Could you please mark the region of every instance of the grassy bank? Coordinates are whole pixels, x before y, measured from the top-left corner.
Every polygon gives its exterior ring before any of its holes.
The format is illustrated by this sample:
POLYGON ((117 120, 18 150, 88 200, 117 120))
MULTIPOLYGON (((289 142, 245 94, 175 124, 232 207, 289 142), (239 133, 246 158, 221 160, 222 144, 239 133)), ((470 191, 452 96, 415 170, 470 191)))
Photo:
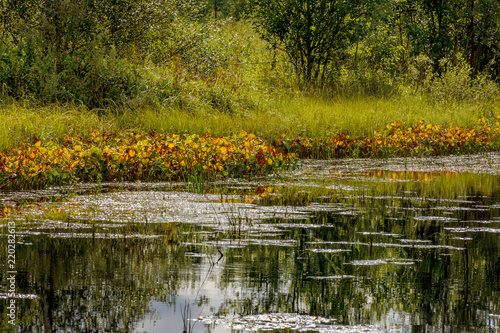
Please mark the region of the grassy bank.
POLYGON ((132 131, 203 135, 208 132, 216 136, 227 136, 244 130, 271 141, 284 134, 292 140, 300 137, 328 139, 330 133, 341 132, 353 136, 370 136, 376 131, 382 131, 387 124, 398 121, 409 127, 414 127, 421 121, 432 124, 444 126, 451 124, 455 126, 478 130, 478 121, 484 117, 488 122, 494 124, 496 116, 500 114, 500 103, 485 104, 472 101, 449 103, 437 103, 430 101, 424 96, 417 96, 377 98, 369 97, 350 99, 344 98, 328 99, 300 94, 290 94, 275 92, 254 97, 253 101, 258 107, 254 110, 233 113, 201 108, 188 109, 152 106, 135 109, 125 109, 118 111, 109 111, 90 110, 83 106, 67 105, 57 105, 40 107, 24 106, 18 103, 3 106, 0 110, 0 151, 16 147, 28 140, 60 140, 66 135, 84 137, 89 136, 92 130, 111 133, 121 131, 132 131))
MULTIPOLYGON (((208 30, 208 37, 183 57, 172 57, 162 63, 139 57, 121 57, 119 63, 136 69, 122 73, 106 72, 114 67, 106 57, 101 76, 95 78, 104 90, 110 88, 107 75, 139 75, 126 82, 132 82, 134 94, 121 94, 119 99, 98 99, 102 105, 95 107, 77 99, 48 101, 27 93, 17 98, 5 94, 3 88, 0 95, 0 188, 30 188, 84 181, 127 180, 182 180, 198 182, 221 177, 264 173, 298 157, 313 158, 424 156, 481 152, 500 149, 500 86, 482 74, 474 76, 467 66, 448 67, 437 74, 420 58, 409 64, 405 74, 393 73, 370 67, 358 57, 355 63, 344 61, 328 85, 310 87, 299 84, 287 58, 277 50, 272 50, 260 39, 254 35, 248 23, 228 21, 224 24, 217 24, 208 30), (204 156, 203 142, 213 145, 212 152, 219 151, 220 155, 204 156), (194 170, 185 152, 198 156, 194 170), (225 155, 228 145, 238 147, 236 155, 225 155), (173 137, 177 138, 175 151, 168 150, 173 137), (158 150, 166 145, 168 152, 158 158, 158 150), (212 142, 218 138, 230 143, 221 146, 212 142), (249 151, 241 156, 242 146, 249 151)), ((70 96, 61 93, 65 86, 54 85, 50 96, 70 96)))
MULTIPOLYGON (((81 81, 83 90, 68 94, 62 78, 53 78, 60 83, 50 86, 52 99, 44 99, 44 95, 37 95, 20 85, 19 96, 14 98, 6 94, 5 84, 0 92, 0 151, 21 145, 26 139, 59 140, 66 135, 85 137, 93 130, 101 132, 134 131, 202 135, 208 132, 215 136, 236 134, 243 130, 271 141, 285 133, 290 138, 306 137, 326 140, 329 133, 341 132, 354 136, 366 136, 383 129, 386 124, 398 121, 409 127, 415 126, 420 122, 443 126, 452 123, 455 127, 474 128, 481 117, 494 123, 500 112, 500 87, 485 75, 474 76, 466 65, 452 67, 444 61, 441 75, 436 74, 428 59, 416 58, 408 62, 404 73, 387 71, 375 64, 362 45, 341 63, 329 83, 319 87, 305 87, 298 83, 291 64, 285 55, 278 50, 274 50, 254 33, 250 24, 243 21, 228 20, 204 27, 204 39, 181 54, 160 59, 129 53, 96 61, 92 65, 101 70, 99 77, 74 77, 71 82, 81 81), (89 87, 98 84, 104 97, 107 91, 115 91, 122 81, 131 85, 115 98, 100 98, 100 106, 75 98, 69 101, 67 96, 92 93, 89 87), (120 73, 112 71, 113 67, 136 69, 120 73), (109 80, 118 75, 124 75, 123 81, 109 80)), ((169 49, 165 45, 156 51, 161 54, 169 49)), ((34 68, 42 74, 45 68, 34 68)), ((65 77, 79 74, 67 72, 65 77)), ((26 72, 25 77, 33 76, 32 72, 26 72)), ((20 76, 17 80, 21 84, 24 79, 20 76)))

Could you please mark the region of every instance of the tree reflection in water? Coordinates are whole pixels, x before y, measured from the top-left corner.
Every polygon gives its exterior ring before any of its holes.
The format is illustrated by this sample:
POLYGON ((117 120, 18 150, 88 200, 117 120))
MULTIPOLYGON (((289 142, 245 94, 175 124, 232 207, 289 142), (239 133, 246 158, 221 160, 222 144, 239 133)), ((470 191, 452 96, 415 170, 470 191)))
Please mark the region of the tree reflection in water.
MULTIPOLYGON (((131 332, 138 331, 230 332, 230 324, 236 318, 267 313, 308 315, 335 320, 335 325, 371 324, 380 329, 399 329, 405 332, 488 332, 500 329, 500 204, 500 177, 485 174, 459 173, 388 173, 374 171, 331 181, 323 179, 275 187, 276 194, 240 207, 257 211, 277 205, 304 213, 256 221, 235 233, 220 227, 220 220, 212 225, 177 223, 164 230, 149 223, 147 228, 130 237, 63 237, 58 231, 37 233, 35 227, 20 236, 16 249, 18 324, 17 331, 131 332), (21 298, 32 293, 36 298, 21 298), (180 236, 173 240, 172 233, 180 236)), ((8 328, 6 302, 1 302, 2 326, 8 328)), ((4 226, 1 241, 6 242, 4 226)), ((2 281, 6 280, 6 272, 2 272, 2 281)), ((5 261, 5 250, 0 256, 5 261)))

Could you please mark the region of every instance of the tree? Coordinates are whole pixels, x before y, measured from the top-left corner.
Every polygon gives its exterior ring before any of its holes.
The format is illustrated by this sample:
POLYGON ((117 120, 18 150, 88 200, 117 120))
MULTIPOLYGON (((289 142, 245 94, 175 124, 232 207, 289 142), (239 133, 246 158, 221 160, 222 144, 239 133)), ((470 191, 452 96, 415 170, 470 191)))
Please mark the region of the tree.
POLYGON ((12 40, 16 44, 20 42, 20 37, 19 33, 24 30, 32 29, 37 23, 36 19, 42 2, 41 0, 8 0, 0 3, 0 24, 2 28, 2 31, 0 35, 0 42, 3 40, 8 39, 12 40))
POLYGON ((0 34, 0 80, 3 90, 13 97, 32 96, 49 102, 75 100, 80 101, 93 107, 114 103, 118 100, 128 101, 138 90, 141 76, 131 63, 127 62, 123 58, 135 60, 145 55, 156 37, 152 32, 166 30, 175 17, 184 0, 150 2, 142 0, 83 0, 79 1, 63 0, 5 0, 0 3, 0 23, 4 28, 0 34))
POLYGON ((399 29, 403 26, 411 43, 413 56, 425 55, 431 59, 435 70, 439 72, 441 59, 449 59, 454 66, 464 59, 472 70, 472 74, 476 74, 488 68, 494 76, 498 76, 499 66, 496 58, 497 52, 500 47, 500 2, 495 0, 393 0, 394 21, 400 21, 405 23, 398 23, 399 29))
POLYGON ((255 19, 255 28, 266 41, 270 42, 273 47, 284 51, 288 56, 302 82, 307 84, 324 82, 327 70, 336 57, 357 39, 367 21, 371 0, 354 0, 350 1, 334 0, 253 0, 252 8, 255 19))
POLYGON ((476 74, 488 68, 493 75, 497 77, 500 75, 500 66, 497 57, 500 46, 500 2, 495 0, 468 0, 463 6, 463 19, 462 17, 463 27, 460 34, 462 42, 462 47, 468 63, 474 74, 476 74))

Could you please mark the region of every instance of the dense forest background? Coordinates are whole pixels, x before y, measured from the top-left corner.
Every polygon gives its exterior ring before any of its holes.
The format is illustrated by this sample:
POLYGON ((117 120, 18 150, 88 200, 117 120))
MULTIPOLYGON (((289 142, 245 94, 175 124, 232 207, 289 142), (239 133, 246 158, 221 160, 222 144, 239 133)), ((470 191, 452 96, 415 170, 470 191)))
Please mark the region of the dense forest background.
POLYGON ((188 109, 197 103, 214 110, 226 112, 244 112, 260 107, 250 92, 261 90, 292 90, 321 92, 321 97, 350 96, 395 96, 406 93, 423 94, 435 100, 489 100, 498 94, 500 31, 500 2, 495 0, 355 0, 346 2, 338 0, 162 0, 153 1, 133 0, 5 0, 1 2, 0 65, 0 95, 5 102, 22 101, 36 105, 71 102, 91 108, 118 109, 151 106, 188 109))

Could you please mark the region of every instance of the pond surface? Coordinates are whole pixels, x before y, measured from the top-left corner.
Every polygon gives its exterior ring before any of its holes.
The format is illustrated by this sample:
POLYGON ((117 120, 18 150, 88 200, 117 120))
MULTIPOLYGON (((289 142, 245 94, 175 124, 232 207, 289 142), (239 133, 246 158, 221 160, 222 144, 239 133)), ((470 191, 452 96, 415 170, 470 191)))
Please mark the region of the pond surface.
POLYGON ((235 180, 210 185, 212 194, 203 195, 186 192, 182 184, 90 184, 39 191, 0 193, 1 252, 2 262, 0 300, 1 326, 5 331, 26 332, 217 332, 500 332, 500 153, 470 156, 418 159, 304 161, 293 171, 260 179, 235 180), (16 235, 15 294, 9 295, 10 269, 7 264, 9 223, 14 222, 16 235), (9 304, 15 299, 15 326, 9 324, 9 304))

